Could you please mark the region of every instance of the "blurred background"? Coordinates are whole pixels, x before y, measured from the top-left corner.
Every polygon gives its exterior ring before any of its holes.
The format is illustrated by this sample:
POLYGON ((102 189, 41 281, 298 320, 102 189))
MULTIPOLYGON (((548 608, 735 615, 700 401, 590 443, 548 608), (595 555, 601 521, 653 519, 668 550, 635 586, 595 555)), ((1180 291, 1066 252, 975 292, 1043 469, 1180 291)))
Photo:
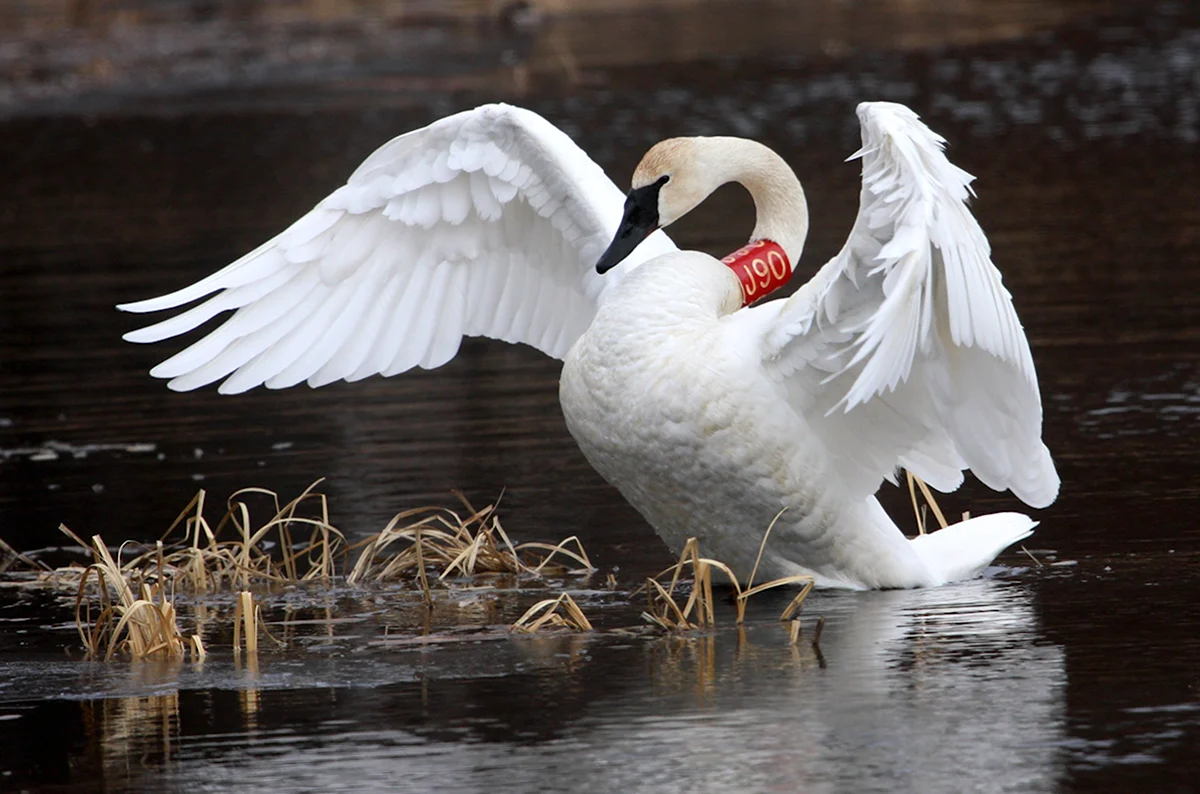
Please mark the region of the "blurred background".
POLYGON ((95 109, 127 108, 153 98, 166 105, 281 99, 289 88, 332 102, 360 91, 410 93, 417 90, 484 89, 516 93, 605 83, 602 72, 614 68, 648 68, 695 61, 837 58, 872 51, 904 52, 1005 41, 1044 32, 1121 6, 1116 1, 1064 0, 1043 3, 1026 0, 940 2, 933 0, 841 0, 806 3, 752 0, 298 0, 4 0, 0 21, 7 35, 0 62, 7 85, 0 99, 14 113, 40 112, 50 108, 95 109))
MULTIPOLYGON (((536 110, 571 135, 623 188, 645 148, 670 135, 733 134, 754 137, 779 150, 804 182, 814 218, 797 285, 840 249, 858 208, 857 102, 903 101, 947 139, 950 159, 978 177, 973 205, 1029 335, 1045 404, 1045 435, 1064 481, 1060 500, 1045 511, 1030 549, 1063 565, 1040 567, 1017 552, 1003 559, 1013 578, 958 597, 967 622, 947 635, 945 604, 893 593, 854 602, 821 596, 811 608, 831 614, 828 661, 804 676, 826 675, 803 743, 740 755, 755 724, 780 734, 810 701, 765 703, 762 691, 803 685, 754 675, 720 654, 695 665, 737 681, 726 703, 747 721, 702 736, 695 748, 761 789, 807 780, 816 790, 961 790, 962 774, 985 790, 1194 791, 1194 749, 1200 737, 1200 443, 1200 4, 1109 0, 530 0, 526 2, 427 0, 0 0, 0 536, 23 550, 59 544, 58 524, 109 538, 156 538, 200 487, 218 501, 245 485, 269 486, 289 498, 322 476, 336 526, 359 538, 414 504, 449 503, 452 487, 485 504, 503 492, 505 529, 523 541, 579 534, 601 570, 631 585, 672 561, 651 530, 588 466, 567 433, 556 401, 559 364, 530 349, 475 339, 445 368, 388 379, 222 397, 212 389, 174 395, 146 372, 183 343, 138 347, 119 339, 140 322, 112 307, 187 285, 265 241, 342 183, 359 162, 391 137, 481 102, 508 101, 536 110), (927 712, 914 681, 943 686, 945 714, 927 712), (860 761, 881 747, 895 752, 877 766, 860 761), (956 753, 938 752, 952 723, 956 753), (869 676, 850 661, 879 660, 869 676)), ((664 683, 662 658, 599 644, 583 669, 560 669, 554 653, 501 667, 517 677, 488 684, 493 670, 439 686, 438 670, 375 699, 345 694, 328 678, 287 696, 264 695, 251 727, 211 705, 244 683, 200 681, 171 706, 172 734, 257 736, 258 729, 292 730, 297 714, 329 718, 435 734, 456 751, 455 730, 542 761, 587 739, 620 749, 574 790, 637 790, 618 775, 656 764, 623 744, 634 724, 694 739, 699 723, 661 725, 640 710, 670 689, 669 713, 713 719, 714 691, 664 683), (439 717, 411 703, 478 702, 480 711, 439 717)), ((72 670, 56 677, 0 666, 0 694, 38 690, 40 723, 3 723, 26 754, 67 724, 77 745, 20 770, 20 781, 81 781, 69 769, 96 770, 104 788, 131 786, 128 761, 162 749, 128 738, 163 727, 124 698, 110 725, 130 742, 110 760, 95 701, 81 714, 54 698, 110 691, 72 670)), ((671 232, 678 244, 721 255, 740 246, 752 227, 752 204, 738 188, 725 188, 671 232)), ((61 654, 72 638, 30 639, 53 620, 21 613, 34 629, 0 630, 6 654, 61 654)), ((1023 507, 971 480, 941 504, 949 515, 1023 507)), ((911 528, 907 493, 886 486, 881 496, 902 527, 911 528)), ((200 756, 237 778, 237 755, 197 745, 200 756)), ((487 769, 508 763, 483 751, 467 779, 487 789, 487 769)), ((549 771, 523 788, 556 789, 549 771)))

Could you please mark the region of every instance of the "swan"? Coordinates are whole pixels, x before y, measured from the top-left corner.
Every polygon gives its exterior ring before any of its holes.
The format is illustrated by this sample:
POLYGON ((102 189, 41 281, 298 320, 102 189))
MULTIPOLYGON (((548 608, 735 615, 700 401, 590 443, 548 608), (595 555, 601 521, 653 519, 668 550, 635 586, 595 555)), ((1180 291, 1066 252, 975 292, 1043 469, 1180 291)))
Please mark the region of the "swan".
POLYGON ((1009 491, 1034 508, 1054 501, 1060 482, 1041 435, 1042 409, 1029 345, 985 237, 966 205, 972 177, 946 160, 941 139, 903 104, 860 103, 862 186, 860 211, 843 250, 788 299, 758 302, 789 279, 808 232, 804 190, 785 160, 761 143, 730 137, 673 138, 654 145, 639 164, 627 197, 567 135, 534 112, 498 103, 462 112, 395 138, 370 155, 349 180, 279 235, 221 270, 169 295, 118 306, 128 312, 153 312, 205 301, 123 338, 147 344, 189 332, 222 312, 234 312, 208 334, 150 371, 177 391, 221 381, 220 393, 328 383, 440 366, 455 356, 464 335, 526 344, 563 361, 559 395, 567 426, 591 465, 637 509, 675 553, 693 535, 707 554, 725 561, 741 579, 808 574, 821 586, 859 589, 933 586, 976 576, 1005 548, 1031 534, 1036 522, 1018 512, 982 516, 909 540, 886 514, 874 495, 902 466, 944 493, 959 487, 967 468, 992 489, 1009 491), (727 182, 741 183, 753 197, 758 219, 747 246, 723 259, 676 248, 662 230, 727 182))

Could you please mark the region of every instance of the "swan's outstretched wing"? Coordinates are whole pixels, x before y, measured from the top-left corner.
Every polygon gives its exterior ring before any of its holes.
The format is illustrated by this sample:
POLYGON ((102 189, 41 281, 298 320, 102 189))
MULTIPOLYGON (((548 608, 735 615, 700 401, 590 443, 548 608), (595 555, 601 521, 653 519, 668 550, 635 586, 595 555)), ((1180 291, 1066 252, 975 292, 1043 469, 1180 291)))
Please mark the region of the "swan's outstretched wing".
MULTIPOLYGON (((223 311, 235 313, 206 336, 151 371, 177 390, 189 390, 225 377, 219 391, 235 394, 262 384, 279 389, 307 380, 311 386, 442 365, 456 354, 463 336, 482 336, 527 344, 560 359, 591 322, 599 296, 618 279, 598 275, 593 267, 621 221, 624 195, 596 164, 561 131, 533 112, 505 105, 489 105, 451 116, 392 140, 370 156, 341 187, 281 234, 217 273, 172 294, 118 307, 129 312, 147 312, 174 308, 210 295, 206 301, 165 321, 125 335, 130 342, 154 342, 190 331, 223 311)), ((627 270, 658 253, 676 249, 661 231, 648 239, 620 269, 627 270)))
POLYGON ((958 486, 967 467, 992 489, 1009 489, 1031 506, 1044 507, 1055 499, 1060 482, 1048 451, 1041 440, 1042 409, 1029 346, 1000 274, 991 261, 988 242, 966 205, 972 177, 949 162, 942 151, 944 140, 927 128, 909 108, 891 103, 863 103, 857 108, 863 131, 863 185, 859 215, 844 249, 792 297, 743 312, 747 331, 758 335, 765 363, 828 449, 849 492, 866 496, 901 465, 945 492, 958 486))

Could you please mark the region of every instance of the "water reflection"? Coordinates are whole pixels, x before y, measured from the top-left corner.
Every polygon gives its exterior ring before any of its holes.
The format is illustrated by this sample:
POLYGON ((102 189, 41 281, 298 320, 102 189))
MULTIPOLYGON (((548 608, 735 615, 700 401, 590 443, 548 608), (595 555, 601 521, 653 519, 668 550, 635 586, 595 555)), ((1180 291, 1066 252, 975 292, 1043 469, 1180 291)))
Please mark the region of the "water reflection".
POLYGON ((955 588, 820 598, 811 608, 828 614, 819 660, 810 648, 789 649, 760 635, 776 627, 761 625, 749 633, 752 652, 722 638, 710 649, 698 641, 691 671, 709 685, 691 690, 675 686, 686 673, 655 676, 614 700, 597 702, 573 732, 573 740, 588 747, 580 771, 606 781, 594 790, 633 790, 684 778, 728 783, 736 790, 871 790, 960 791, 963 780, 989 781, 990 790, 1034 791, 1051 787, 1059 772, 1059 746, 1065 735, 1065 668, 1063 650, 1042 640, 1028 590, 1012 584, 982 580, 955 588), (621 759, 638 757, 635 769, 621 759))
MULTIPOLYGON (((330 791, 403 783, 409 790, 470 791, 669 791, 701 784, 701 790, 809 791, 868 790, 958 791, 963 780, 989 781, 989 790, 1034 791, 1052 789, 1063 765, 1065 668, 1063 650, 1042 637, 1029 588, 1015 581, 982 580, 934 590, 817 595, 806 609, 809 632, 818 613, 827 617, 819 651, 805 641, 791 647, 785 629, 773 619, 779 605, 762 600, 742 633, 730 628, 706 636, 652 639, 576 636, 505 640, 491 667, 457 680, 433 673, 416 682, 345 688, 345 676, 309 676, 306 689, 258 688, 263 679, 279 675, 278 664, 263 656, 263 678, 246 669, 234 699, 194 677, 186 691, 85 702, 81 707, 109 789, 149 785, 148 768, 185 792, 270 787, 330 791), (529 735, 530 718, 556 726, 551 734, 529 735)), ((377 651, 363 650, 362 668, 387 664, 377 651)), ((393 666, 395 678, 412 681, 409 671, 393 666)), ((142 682, 155 689, 163 682, 153 677, 142 682)), ((466 650, 478 659, 481 645, 466 650)))
POLYGON ((179 735, 179 697, 178 692, 164 695, 110 699, 82 705, 81 709, 89 748, 97 748, 103 777, 107 780, 129 779, 134 770, 171 766, 179 735))

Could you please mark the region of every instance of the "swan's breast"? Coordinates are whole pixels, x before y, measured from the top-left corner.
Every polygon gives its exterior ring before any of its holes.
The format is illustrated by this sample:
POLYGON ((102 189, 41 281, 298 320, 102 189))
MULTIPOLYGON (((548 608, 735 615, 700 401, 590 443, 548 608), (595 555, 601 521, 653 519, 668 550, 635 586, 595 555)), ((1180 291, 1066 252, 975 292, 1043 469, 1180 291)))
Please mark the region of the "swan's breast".
POLYGON ((766 376, 759 361, 730 338, 718 308, 691 303, 685 295, 644 302, 630 295, 614 295, 566 357, 560 385, 560 398, 567 425, 589 462, 645 516, 668 545, 677 551, 691 535, 699 538, 706 554, 718 555, 744 575, 753 563, 763 532, 783 506, 795 507, 796 529, 819 543, 828 524, 822 489, 825 461, 777 385, 766 376))

